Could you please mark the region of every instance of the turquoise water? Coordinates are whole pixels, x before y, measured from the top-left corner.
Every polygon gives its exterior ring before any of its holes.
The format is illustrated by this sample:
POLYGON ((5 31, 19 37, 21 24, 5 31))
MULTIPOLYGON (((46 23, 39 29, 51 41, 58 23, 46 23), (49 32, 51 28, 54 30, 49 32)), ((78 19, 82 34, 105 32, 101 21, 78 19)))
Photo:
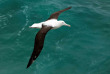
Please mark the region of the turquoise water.
POLYGON ((110 0, 94 0, 96 1, 90 0, 0 0, 0 74, 110 74, 110 0), (72 6, 72 9, 67 11, 60 15, 59 20, 63 20, 67 23, 71 25, 71 28, 67 27, 64 26, 56 30, 53 30, 49 31, 46 37, 44 47, 40 55, 36 60, 31 66, 30 68, 26 69, 27 64, 31 54, 33 50, 34 42, 34 40, 36 33, 40 30, 36 29, 30 29, 29 26, 36 22, 37 23, 43 21, 44 21, 48 18, 50 14, 54 12, 65 8, 71 6, 72 6))

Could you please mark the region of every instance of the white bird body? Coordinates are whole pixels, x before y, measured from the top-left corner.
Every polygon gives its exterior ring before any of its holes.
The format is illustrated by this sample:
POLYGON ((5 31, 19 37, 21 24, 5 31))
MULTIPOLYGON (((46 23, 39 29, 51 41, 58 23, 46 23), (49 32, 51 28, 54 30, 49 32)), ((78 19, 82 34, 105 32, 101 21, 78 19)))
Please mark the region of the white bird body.
POLYGON ((71 9, 71 7, 67 7, 69 8, 66 8, 62 10, 56 12, 50 15, 50 16, 46 21, 38 23, 34 23, 31 27, 30 25, 30 28, 39 28, 40 29, 36 35, 35 38, 34 49, 31 56, 27 65, 27 68, 30 66, 39 55, 43 47, 44 43, 45 37, 48 31, 52 29, 56 29, 62 26, 66 26, 70 27, 70 25, 66 24, 64 21, 60 20, 59 21, 57 20, 59 15, 63 12, 67 10, 71 9))
MULTIPOLYGON (((44 22, 38 23, 36 23, 29 27, 32 28, 37 28, 41 29, 43 24, 44 25, 45 25, 53 27, 52 29, 56 29, 62 26, 63 25, 67 25, 64 21, 59 21, 56 19, 51 19, 44 22)), ((69 26, 70 25, 68 25, 68 26, 69 26)))

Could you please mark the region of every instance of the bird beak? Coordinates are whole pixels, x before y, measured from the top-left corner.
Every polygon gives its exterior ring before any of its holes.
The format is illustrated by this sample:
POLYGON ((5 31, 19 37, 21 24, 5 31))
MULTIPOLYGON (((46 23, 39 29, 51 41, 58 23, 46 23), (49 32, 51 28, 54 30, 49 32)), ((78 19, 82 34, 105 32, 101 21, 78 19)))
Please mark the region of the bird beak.
POLYGON ((65 26, 71 27, 71 25, 66 24, 65 26))

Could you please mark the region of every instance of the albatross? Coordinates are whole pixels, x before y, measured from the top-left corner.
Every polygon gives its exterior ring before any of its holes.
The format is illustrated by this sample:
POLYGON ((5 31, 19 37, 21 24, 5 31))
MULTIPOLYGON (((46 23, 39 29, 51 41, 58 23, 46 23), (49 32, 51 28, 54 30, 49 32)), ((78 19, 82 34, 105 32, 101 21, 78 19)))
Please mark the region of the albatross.
POLYGON ((34 49, 31 56, 27 65, 27 68, 30 66, 39 55, 42 49, 44 44, 44 40, 46 35, 48 31, 52 29, 56 29, 62 26, 66 26, 70 27, 70 25, 66 24, 64 21, 60 20, 59 21, 57 20, 59 15, 63 12, 72 8, 73 7, 70 7, 66 8, 62 10, 56 12, 50 15, 50 17, 45 21, 40 23, 36 23, 29 27, 32 28, 36 28, 40 29, 36 35, 34 45, 34 49))

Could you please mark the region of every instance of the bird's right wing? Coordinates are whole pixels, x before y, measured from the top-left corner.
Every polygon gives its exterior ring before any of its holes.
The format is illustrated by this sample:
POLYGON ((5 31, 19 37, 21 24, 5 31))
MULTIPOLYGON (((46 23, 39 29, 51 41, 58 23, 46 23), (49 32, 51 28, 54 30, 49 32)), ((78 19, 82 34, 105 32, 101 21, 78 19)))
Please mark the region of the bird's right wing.
POLYGON ((49 16, 48 20, 51 19, 58 19, 58 17, 60 14, 61 13, 67 10, 72 8, 73 7, 70 7, 66 8, 62 10, 56 12, 50 15, 50 18, 49 16))
POLYGON ((44 41, 46 34, 52 27, 48 26, 46 26, 42 25, 42 27, 38 33, 37 33, 35 38, 34 49, 30 59, 28 63, 27 68, 28 68, 39 55, 43 47, 44 41))

